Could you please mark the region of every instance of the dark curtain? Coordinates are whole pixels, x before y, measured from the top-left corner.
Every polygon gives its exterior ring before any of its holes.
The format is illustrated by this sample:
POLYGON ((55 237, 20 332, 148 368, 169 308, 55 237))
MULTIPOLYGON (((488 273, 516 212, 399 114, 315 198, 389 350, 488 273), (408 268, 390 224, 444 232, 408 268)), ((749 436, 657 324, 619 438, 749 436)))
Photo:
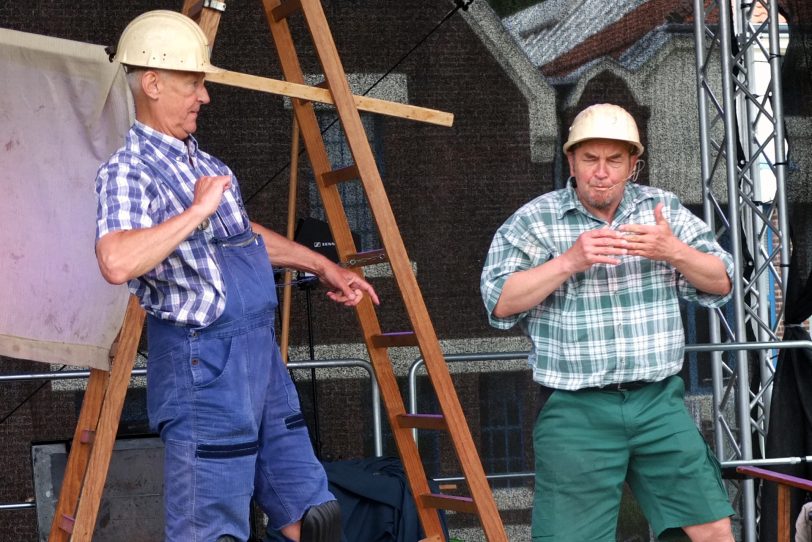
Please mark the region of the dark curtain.
MULTIPOLYGON (((805 349, 781 349, 779 356, 773 388, 769 425, 766 446, 766 455, 770 458, 812 456, 812 351, 805 349)), ((804 283, 801 279, 799 259, 793 254, 786 297, 784 341, 810 340, 810 335, 800 324, 812 314, 812 275, 808 275, 804 283)), ((777 485, 765 482, 762 489, 762 509, 759 542, 779 542, 776 537, 777 519, 777 485)), ((769 467, 777 472, 812 480, 812 466, 806 463, 769 467)), ((792 489, 791 524, 794 538, 794 527, 795 519, 808 496, 802 490, 792 489)))
MULTIPOLYGON (((789 45, 782 63, 783 102, 788 144, 788 173, 786 190, 790 212, 792 254, 788 285, 786 291, 783 340, 810 340, 810 335, 801 325, 812 313, 812 238, 810 209, 812 172, 809 141, 806 126, 812 113, 812 3, 808 0, 779 0, 779 9, 789 25, 789 45)), ((780 350, 773 389, 766 453, 768 458, 812 456, 812 352, 806 349, 780 350)), ((762 489, 760 535, 759 542, 776 542, 777 510, 777 486, 766 482, 762 489)), ((773 470, 806 479, 812 479, 812 467, 806 464, 769 467, 773 470)), ((790 522, 794 536, 795 521, 802 505, 808 496, 801 490, 793 490, 790 522)))

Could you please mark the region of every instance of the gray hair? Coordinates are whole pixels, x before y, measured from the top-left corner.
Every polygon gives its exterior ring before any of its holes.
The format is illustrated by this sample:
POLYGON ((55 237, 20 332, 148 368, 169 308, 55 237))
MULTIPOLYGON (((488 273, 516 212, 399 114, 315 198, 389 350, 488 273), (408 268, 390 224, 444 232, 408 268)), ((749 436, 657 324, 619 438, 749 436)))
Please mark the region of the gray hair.
POLYGON ((141 78, 145 72, 145 69, 126 65, 125 70, 127 81, 133 96, 138 96, 143 92, 141 88, 141 78))

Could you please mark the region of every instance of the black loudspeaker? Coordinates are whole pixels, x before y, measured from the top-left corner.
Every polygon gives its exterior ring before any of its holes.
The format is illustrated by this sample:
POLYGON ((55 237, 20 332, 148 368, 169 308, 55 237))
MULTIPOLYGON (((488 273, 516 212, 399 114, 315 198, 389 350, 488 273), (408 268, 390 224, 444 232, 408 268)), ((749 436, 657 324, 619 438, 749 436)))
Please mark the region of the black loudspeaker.
MULTIPOLYGON (((300 218, 297 223, 294 236, 295 241, 323 255, 335 263, 339 263, 339 259, 336 248, 328 223, 319 219, 311 218, 300 218)), ((352 233, 353 240, 356 247, 359 247, 360 241, 359 237, 354 233, 352 233)))

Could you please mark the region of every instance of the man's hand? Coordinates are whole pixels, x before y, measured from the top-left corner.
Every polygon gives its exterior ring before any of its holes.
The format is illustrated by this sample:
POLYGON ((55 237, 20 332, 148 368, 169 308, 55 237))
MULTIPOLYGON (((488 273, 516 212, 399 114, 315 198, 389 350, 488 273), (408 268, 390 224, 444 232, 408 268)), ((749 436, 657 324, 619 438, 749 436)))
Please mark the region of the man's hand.
POLYGON ((298 270, 315 274, 328 289, 327 296, 334 301, 352 307, 360 303, 366 293, 375 304, 379 304, 378 297, 373 287, 360 276, 352 271, 342 267, 320 254, 288 239, 252 221, 251 228, 262 236, 271 262, 277 267, 291 267, 298 270))
POLYGON ((628 253, 624 233, 606 227, 601 229, 584 232, 566 252, 537 266, 511 274, 505 282, 499 299, 493 310, 494 315, 501 318, 529 310, 543 302, 546 298, 574 274, 585 271, 595 264, 619 265, 620 261, 618 257, 628 253))
POLYGON ((683 275, 697 290, 713 295, 727 295, 732 287, 723 261, 713 254, 705 253, 690 246, 675 236, 663 215, 664 204, 660 203, 654 208, 655 225, 624 225, 619 228, 625 233, 629 254, 654 260, 667 262, 683 275))
POLYGON ((621 262, 617 257, 628 253, 625 235, 608 227, 600 229, 588 231, 581 234, 571 248, 561 255, 567 263, 567 268, 570 274, 587 270, 593 265, 601 263, 615 266, 621 262))
POLYGON ((163 261, 202 223, 217 210, 224 193, 231 185, 231 176, 204 176, 196 181, 193 202, 189 208, 161 223, 148 228, 112 231, 103 236, 96 244, 96 254, 100 270, 104 278, 112 284, 121 284, 147 273, 163 261))
POLYGON ((655 225, 623 225, 618 229, 625 233, 629 255, 639 256, 658 261, 673 262, 685 245, 674 235, 667 221, 663 215, 664 203, 658 203, 654 210, 655 225))
POLYGON ((327 296, 334 301, 343 304, 348 307, 356 306, 364 298, 364 293, 368 294, 376 305, 379 304, 379 300, 373 287, 357 274, 351 270, 343 268, 330 261, 319 274, 319 278, 329 289, 327 296))
POLYGON ((208 217, 214 214, 219 206, 225 191, 231 187, 231 176, 203 176, 196 181, 194 189, 194 198, 192 206, 197 206, 204 217, 208 217))

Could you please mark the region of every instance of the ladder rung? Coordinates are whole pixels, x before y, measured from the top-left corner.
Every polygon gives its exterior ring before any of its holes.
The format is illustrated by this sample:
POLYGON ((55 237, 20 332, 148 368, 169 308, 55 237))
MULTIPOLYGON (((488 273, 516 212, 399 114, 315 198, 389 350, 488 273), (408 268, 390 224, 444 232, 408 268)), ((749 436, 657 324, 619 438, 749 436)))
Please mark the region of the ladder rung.
POLYGON ((417 338, 415 333, 411 331, 407 331, 405 332, 394 332, 377 335, 373 335, 371 338, 373 345, 379 348, 418 346, 417 338))
POLYGON ((378 249, 348 256, 343 263, 347 267, 360 267, 388 262, 388 257, 384 249, 378 249))
POLYGON ((60 519, 59 524, 59 528, 63 531, 67 533, 72 533, 74 528, 75 523, 75 519, 74 517, 63 514, 60 519))
POLYGON ((477 513, 476 507, 472 498, 469 497, 430 493, 421 495, 420 498, 423 506, 436 509, 449 510, 466 513, 477 513))
POLYGON ((356 165, 352 165, 343 168, 327 172, 322 175, 321 178, 325 186, 329 186, 340 183, 360 178, 360 173, 356 165))
POLYGON ((280 5, 272 9, 271 15, 276 23, 288 17, 292 14, 301 9, 301 4, 300 0, 283 0, 280 5))
POLYGON ((447 430, 448 428, 445 419, 442 415, 434 414, 401 414, 397 416, 398 424, 400 428, 417 429, 442 430, 447 430))

